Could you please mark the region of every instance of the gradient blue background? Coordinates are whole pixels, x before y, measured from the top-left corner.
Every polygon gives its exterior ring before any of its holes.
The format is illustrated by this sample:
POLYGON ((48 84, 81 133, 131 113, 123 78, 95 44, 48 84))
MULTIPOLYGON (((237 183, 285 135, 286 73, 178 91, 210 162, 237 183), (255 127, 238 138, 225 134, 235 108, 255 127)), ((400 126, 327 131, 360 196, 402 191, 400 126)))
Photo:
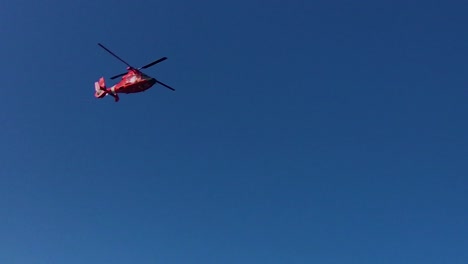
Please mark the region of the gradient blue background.
POLYGON ((467 1, 194 1, 14 1, 5 1, 0 5, 1 57, 0 134, 0 264, 199 263, 361 263, 468 263, 468 38, 467 1), (123 95, 117 104, 110 98, 95 100, 93 82, 103 75, 107 79, 125 69, 124 65, 96 45, 99 41, 137 67, 166 55, 170 59, 145 71, 176 88, 176 93, 158 85, 143 94, 123 95))

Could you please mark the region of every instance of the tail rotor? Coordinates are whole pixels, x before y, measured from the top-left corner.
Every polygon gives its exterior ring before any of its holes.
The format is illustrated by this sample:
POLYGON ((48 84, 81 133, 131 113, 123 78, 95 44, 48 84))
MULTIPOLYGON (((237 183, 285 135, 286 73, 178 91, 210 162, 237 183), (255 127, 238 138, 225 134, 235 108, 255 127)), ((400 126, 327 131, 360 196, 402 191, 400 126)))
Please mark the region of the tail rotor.
POLYGON ((98 98, 102 98, 107 95, 107 93, 104 79, 105 78, 101 77, 98 82, 95 82, 95 97, 98 98))

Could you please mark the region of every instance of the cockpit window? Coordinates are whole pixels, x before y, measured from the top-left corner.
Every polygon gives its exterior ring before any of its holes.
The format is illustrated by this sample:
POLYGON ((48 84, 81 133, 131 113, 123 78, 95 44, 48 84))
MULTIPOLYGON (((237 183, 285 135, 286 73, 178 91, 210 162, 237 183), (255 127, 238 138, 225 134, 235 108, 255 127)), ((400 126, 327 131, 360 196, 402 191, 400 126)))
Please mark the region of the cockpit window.
POLYGON ((130 75, 132 76, 127 76, 126 81, 129 83, 133 83, 137 81, 137 76, 135 75, 130 75))

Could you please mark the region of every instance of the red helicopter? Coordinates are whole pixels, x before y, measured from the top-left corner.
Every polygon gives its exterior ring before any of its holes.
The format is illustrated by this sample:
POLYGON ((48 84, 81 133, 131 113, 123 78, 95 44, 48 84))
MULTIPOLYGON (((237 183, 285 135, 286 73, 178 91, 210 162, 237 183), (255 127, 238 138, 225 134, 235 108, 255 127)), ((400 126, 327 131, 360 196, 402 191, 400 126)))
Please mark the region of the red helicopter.
POLYGON ((119 60, 128 66, 126 73, 122 73, 112 77, 109 79, 115 79, 122 76, 122 80, 110 88, 106 87, 105 81, 103 77, 100 78, 99 81, 95 82, 95 98, 102 98, 107 95, 111 95, 115 99, 115 103, 119 101, 118 93, 125 93, 125 94, 142 92, 150 88, 155 84, 158 83, 167 88, 171 90, 175 91, 175 89, 147 75, 140 71, 141 69, 145 69, 150 67, 154 65, 167 59, 167 57, 163 57, 146 65, 136 69, 101 44, 99 43, 97 44, 119 60))

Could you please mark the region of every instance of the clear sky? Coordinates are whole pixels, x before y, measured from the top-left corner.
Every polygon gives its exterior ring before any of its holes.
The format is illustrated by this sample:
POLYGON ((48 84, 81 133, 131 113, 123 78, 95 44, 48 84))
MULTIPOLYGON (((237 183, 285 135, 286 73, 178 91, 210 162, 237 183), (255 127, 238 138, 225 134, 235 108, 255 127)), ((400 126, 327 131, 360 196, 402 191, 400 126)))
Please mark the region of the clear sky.
POLYGON ((256 263, 283 264, 468 263, 468 38, 467 1, 342 1, 213 1, 58 1, 17 0, 0 3, 1 63, 0 128, 0 264, 127 264, 256 263), (125 70, 125 66, 100 48, 99 41, 137 67, 167 55, 168 59, 144 72, 176 88, 175 93, 158 85, 142 94, 123 95, 117 104, 110 98, 94 99, 94 82, 103 75, 110 86, 114 82, 108 78, 125 70))

